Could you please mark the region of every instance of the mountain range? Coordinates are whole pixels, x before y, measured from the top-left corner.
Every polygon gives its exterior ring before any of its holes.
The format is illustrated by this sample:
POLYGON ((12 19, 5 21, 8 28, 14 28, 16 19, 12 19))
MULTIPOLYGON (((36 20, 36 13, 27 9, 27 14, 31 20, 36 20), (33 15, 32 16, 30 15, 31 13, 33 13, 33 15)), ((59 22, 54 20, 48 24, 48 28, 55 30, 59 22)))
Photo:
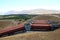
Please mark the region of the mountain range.
POLYGON ((60 11, 58 10, 51 10, 39 9, 35 9, 33 10, 29 10, 17 11, 12 10, 4 13, 0 13, 0 14, 4 15, 15 14, 34 14, 32 15, 37 14, 60 14, 60 11))

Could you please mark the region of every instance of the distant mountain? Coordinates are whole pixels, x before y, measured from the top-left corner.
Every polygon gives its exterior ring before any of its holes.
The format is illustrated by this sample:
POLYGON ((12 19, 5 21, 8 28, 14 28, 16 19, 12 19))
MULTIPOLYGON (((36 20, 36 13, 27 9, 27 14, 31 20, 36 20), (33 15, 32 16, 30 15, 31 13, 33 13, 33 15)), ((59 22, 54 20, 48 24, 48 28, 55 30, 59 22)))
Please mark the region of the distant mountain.
POLYGON ((37 9, 33 10, 29 10, 29 14, 60 14, 60 11, 56 10, 50 10, 40 9, 37 9))
POLYGON ((17 11, 12 10, 5 13, 1 13, 5 15, 14 14, 34 14, 32 15, 37 14, 60 14, 60 11, 58 10, 51 10, 39 9, 35 9, 33 10, 29 10, 17 11))

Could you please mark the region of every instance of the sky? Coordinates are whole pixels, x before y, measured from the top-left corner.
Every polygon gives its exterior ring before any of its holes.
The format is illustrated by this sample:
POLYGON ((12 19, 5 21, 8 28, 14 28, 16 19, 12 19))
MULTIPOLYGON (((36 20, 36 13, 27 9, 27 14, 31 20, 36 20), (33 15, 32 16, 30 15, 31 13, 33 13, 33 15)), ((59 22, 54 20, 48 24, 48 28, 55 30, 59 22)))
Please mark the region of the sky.
POLYGON ((60 0, 0 0, 0 12, 6 12, 11 10, 22 11, 20 10, 25 10, 38 9, 45 9, 56 10, 60 10, 60 0))

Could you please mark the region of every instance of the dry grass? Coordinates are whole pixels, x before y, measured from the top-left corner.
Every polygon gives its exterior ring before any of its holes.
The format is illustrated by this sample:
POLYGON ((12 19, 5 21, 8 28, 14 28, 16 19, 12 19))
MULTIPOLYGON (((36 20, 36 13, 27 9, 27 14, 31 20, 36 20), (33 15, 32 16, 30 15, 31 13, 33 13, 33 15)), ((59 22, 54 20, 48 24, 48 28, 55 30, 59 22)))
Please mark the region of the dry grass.
POLYGON ((60 19, 56 17, 50 16, 37 16, 39 17, 35 19, 41 19, 50 20, 48 19, 60 22, 60 19))
POLYGON ((0 20, 0 29, 10 26, 15 26, 17 24, 13 21, 5 20, 0 20))
MULTIPOLYGON (((21 34, 19 34, 15 35, 2 38, 0 38, 0 40, 60 40, 60 28, 58 29, 57 29, 54 31, 50 31, 46 32, 48 31, 44 32, 40 32, 42 31, 36 32, 29 32, 21 34)), ((51 20, 59 21, 60 23, 60 19, 55 17, 43 16, 41 16, 35 19, 53 19, 51 20)))

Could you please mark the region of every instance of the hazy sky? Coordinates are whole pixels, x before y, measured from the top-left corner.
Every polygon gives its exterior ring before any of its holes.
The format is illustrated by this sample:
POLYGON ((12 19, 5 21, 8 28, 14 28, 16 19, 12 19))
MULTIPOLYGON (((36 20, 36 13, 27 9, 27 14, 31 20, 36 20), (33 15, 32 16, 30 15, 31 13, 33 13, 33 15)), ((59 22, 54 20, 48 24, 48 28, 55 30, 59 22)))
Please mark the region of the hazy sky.
POLYGON ((23 10, 36 9, 40 9, 38 8, 45 9, 50 9, 54 10, 52 9, 56 10, 60 10, 60 0, 0 0, 0 12, 5 12, 11 10, 16 10, 18 11, 21 10, 19 11, 23 10))

